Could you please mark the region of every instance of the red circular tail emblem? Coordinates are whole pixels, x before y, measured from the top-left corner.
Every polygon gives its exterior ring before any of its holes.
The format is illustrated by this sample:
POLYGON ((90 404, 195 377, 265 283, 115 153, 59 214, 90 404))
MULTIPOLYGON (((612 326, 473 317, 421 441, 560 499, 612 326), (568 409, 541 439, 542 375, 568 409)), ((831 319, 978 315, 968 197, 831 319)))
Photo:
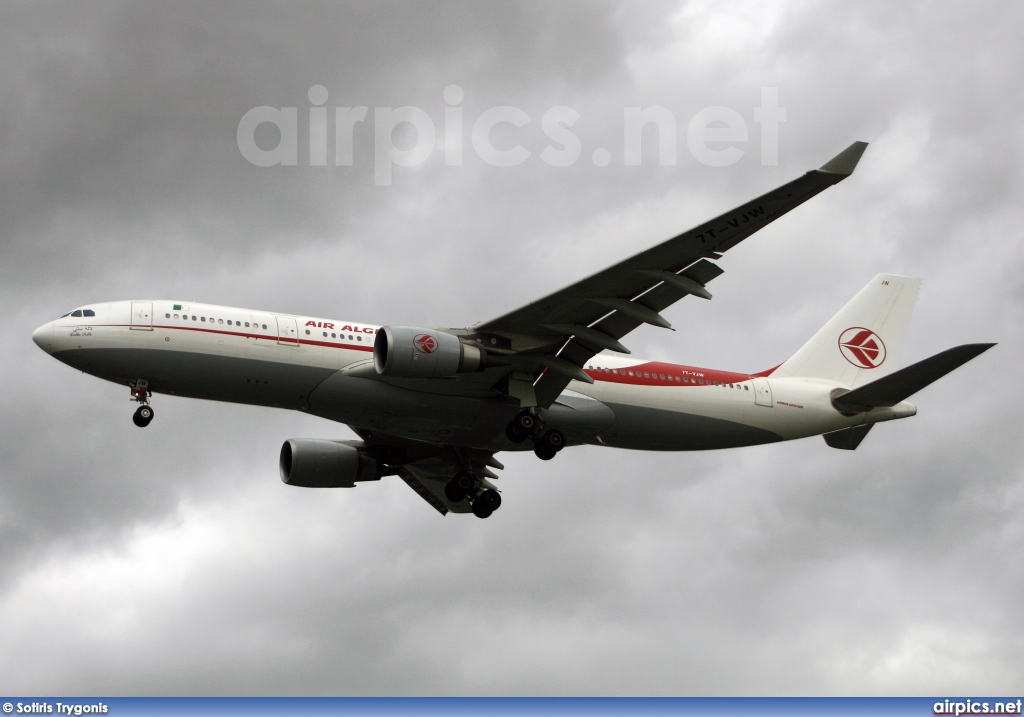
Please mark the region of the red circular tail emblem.
POLYGON ((435 338, 429 334, 419 334, 414 337, 413 342, 420 352, 427 354, 433 353, 437 349, 438 344, 435 338))
POLYGON ((867 369, 877 368, 884 362, 886 355, 886 348, 880 337, 871 330, 861 327, 851 327, 843 332, 839 338, 839 349, 846 360, 858 368, 867 369))

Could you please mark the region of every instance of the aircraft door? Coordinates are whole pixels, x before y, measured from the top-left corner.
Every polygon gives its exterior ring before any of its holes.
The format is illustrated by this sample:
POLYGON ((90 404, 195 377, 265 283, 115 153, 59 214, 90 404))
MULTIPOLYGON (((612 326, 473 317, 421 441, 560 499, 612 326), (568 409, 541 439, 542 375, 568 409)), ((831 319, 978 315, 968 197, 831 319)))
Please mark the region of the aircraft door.
POLYGON ((132 302, 131 307, 131 318, 130 329, 135 330, 142 330, 153 331, 153 314, 151 302, 132 302))
POLYGON ((752 381, 755 399, 755 404, 760 406, 773 407, 772 394, 769 382, 764 378, 753 378, 752 381))
POLYGON ((279 337, 278 341, 279 345, 297 346, 299 345, 297 321, 294 317, 276 316, 279 337))

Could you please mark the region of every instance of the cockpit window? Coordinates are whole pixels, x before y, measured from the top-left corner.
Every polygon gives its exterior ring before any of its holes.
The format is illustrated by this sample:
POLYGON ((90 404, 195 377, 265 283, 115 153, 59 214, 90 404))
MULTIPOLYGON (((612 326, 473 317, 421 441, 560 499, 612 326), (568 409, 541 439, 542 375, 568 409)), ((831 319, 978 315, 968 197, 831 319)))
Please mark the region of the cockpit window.
POLYGON ((84 309, 82 313, 84 317, 95 317, 95 313, 94 310, 90 309, 84 309))
POLYGON ((82 310, 76 310, 71 313, 71 317, 82 317, 82 310))
POLYGON ((66 313, 59 318, 65 318, 70 316, 72 312, 68 312, 66 313))

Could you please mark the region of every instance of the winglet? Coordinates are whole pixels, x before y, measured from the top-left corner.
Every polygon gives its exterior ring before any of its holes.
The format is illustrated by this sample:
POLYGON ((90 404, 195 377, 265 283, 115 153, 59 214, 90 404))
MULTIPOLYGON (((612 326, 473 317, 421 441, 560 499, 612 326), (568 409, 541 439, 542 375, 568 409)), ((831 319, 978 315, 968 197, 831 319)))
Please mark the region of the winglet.
POLYGON ((818 171, 847 176, 851 175, 868 145, 866 142, 858 141, 852 144, 837 155, 820 168, 818 171))

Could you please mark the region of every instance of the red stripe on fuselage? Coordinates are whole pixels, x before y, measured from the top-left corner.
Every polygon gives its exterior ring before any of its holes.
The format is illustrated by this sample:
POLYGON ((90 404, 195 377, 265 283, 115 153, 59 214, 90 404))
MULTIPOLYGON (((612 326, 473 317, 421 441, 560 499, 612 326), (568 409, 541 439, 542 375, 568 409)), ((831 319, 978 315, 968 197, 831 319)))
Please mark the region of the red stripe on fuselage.
POLYGON ((750 381, 751 375, 657 362, 649 362, 623 368, 602 367, 596 358, 588 362, 588 366, 596 366, 592 369, 584 369, 586 373, 597 381, 634 385, 657 386, 692 387, 721 384, 732 384, 750 381))

